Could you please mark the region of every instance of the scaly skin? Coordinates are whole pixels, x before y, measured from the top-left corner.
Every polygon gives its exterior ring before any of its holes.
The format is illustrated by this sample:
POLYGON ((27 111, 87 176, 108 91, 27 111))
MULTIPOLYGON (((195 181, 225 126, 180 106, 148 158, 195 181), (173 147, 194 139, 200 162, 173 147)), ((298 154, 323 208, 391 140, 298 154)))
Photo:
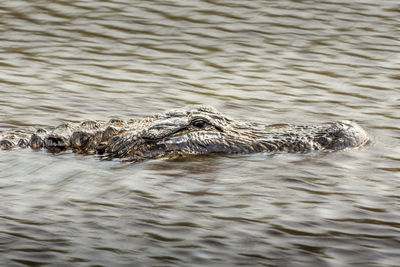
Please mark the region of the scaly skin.
POLYGON ((334 151, 354 147, 359 147, 367 143, 369 139, 365 131, 356 123, 348 121, 341 121, 315 125, 291 125, 287 124, 263 125, 257 123, 236 121, 228 118, 211 107, 202 106, 179 110, 174 110, 145 118, 125 121, 119 120, 112 120, 108 122, 86 121, 78 125, 64 124, 51 129, 37 129, 33 131, 17 131, 5 133, 0 133, 0 147, 4 150, 11 149, 15 147, 38 149, 44 148, 51 152, 56 153, 70 149, 74 152, 82 154, 101 154, 106 159, 121 158, 125 160, 136 161, 181 155, 193 155, 217 153, 231 154, 236 153, 285 152, 302 153, 312 151, 334 151))

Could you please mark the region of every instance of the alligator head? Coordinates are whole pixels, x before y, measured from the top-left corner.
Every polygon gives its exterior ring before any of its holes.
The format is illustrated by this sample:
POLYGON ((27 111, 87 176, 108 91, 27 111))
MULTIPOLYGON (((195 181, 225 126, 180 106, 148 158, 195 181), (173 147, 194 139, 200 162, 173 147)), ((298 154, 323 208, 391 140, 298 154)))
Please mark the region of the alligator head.
POLYGON ((317 125, 293 125, 285 124, 263 125, 258 123, 233 120, 223 115, 212 107, 202 106, 184 110, 170 111, 154 117, 151 124, 139 131, 127 131, 122 135, 116 137, 110 141, 104 153, 110 158, 124 158, 135 161, 145 159, 179 155, 196 155, 218 153, 226 154, 268 152, 307 152, 315 150, 327 150, 331 151, 360 146, 368 142, 368 137, 364 130, 357 124, 349 121, 341 121, 317 125))

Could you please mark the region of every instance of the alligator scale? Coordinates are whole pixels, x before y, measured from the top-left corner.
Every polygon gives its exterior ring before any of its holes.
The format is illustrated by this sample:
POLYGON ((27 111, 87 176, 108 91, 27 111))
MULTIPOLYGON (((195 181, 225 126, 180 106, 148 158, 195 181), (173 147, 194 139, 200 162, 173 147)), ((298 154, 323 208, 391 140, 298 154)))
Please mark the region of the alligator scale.
POLYGON ((121 158, 125 160, 136 161, 182 155, 194 155, 218 153, 232 154, 237 153, 282 152, 302 153, 312 151, 335 151, 353 147, 359 147, 368 142, 368 137, 365 131, 356 123, 348 121, 339 121, 316 125, 296 125, 284 124, 264 125, 253 122, 246 122, 230 119, 211 107, 205 106, 199 106, 181 110, 174 110, 141 119, 134 119, 126 121, 113 119, 108 122, 85 121, 80 124, 62 124, 51 129, 17 130, 10 132, 0 132, 0 149, 7 150, 16 147, 38 149, 45 149, 50 152, 57 153, 68 150, 82 154, 97 154, 106 159, 121 158))

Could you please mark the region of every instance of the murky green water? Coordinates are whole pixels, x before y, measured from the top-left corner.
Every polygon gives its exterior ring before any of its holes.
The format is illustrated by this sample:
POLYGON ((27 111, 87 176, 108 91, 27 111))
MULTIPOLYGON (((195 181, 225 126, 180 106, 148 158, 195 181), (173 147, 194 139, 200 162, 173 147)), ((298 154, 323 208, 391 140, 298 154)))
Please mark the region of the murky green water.
POLYGON ((398 266, 400 258, 400 4, 398 0, 320 1, 215 1, 211 0, 171 1, 133 1, 123 0, 101 1, 40 1, 0 1, 0 128, 47 126, 90 119, 106 120, 116 117, 128 119, 190 104, 210 104, 231 117, 270 123, 310 123, 346 119, 357 121, 370 133, 373 142, 368 148, 328 154, 308 154, 246 155, 223 157, 204 157, 181 161, 159 160, 140 163, 105 162, 93 157, 65 153, 56 155, 28 150, 0 151, 0 265, 5 266, 295 266, 398 266))

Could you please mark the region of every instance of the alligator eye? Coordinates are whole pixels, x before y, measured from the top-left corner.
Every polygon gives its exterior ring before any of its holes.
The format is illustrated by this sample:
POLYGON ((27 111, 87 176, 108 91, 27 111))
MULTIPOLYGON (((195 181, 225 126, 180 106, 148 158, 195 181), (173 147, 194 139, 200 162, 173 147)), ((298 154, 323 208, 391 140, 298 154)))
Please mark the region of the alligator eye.
POLYGON ((201 120, 196 120, 192 122, 192 124, 194 127, 201 128, 205 126, 206 122, 206 121, 199 119, 201 120))

